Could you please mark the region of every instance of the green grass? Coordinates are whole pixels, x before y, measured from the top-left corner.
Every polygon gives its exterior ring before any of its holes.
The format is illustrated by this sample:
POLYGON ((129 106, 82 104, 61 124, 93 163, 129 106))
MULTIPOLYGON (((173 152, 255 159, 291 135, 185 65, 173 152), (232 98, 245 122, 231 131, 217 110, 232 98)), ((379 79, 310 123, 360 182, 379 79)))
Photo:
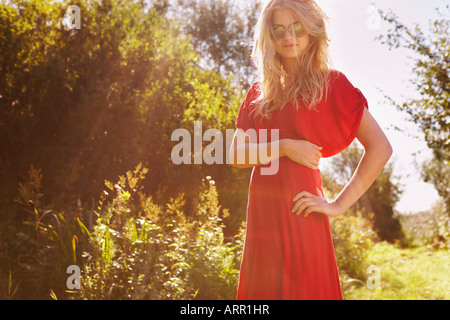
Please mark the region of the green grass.
POLYGON ((367 254, 368 262, 372 265, 380 267, 381 289, 369 289, 367 285, 356 287, 344 293, 344 299, 349 300, 436 300, 450 300, 450 250, 435 250, 424 247, 404 249, 397 248, 393 245, 383 242, 374 245, 367 254))

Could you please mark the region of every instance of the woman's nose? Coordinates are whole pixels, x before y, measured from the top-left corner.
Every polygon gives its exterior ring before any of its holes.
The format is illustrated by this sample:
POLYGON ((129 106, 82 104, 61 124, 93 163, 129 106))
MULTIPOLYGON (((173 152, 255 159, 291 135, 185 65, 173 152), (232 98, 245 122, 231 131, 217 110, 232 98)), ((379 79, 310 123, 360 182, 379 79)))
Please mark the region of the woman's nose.
POLYGON ((290 40, 293 39, 293 35, 292 35, 290 30, 287 30, 285 33, 284 39, 285 38, 286 40, 290 40))

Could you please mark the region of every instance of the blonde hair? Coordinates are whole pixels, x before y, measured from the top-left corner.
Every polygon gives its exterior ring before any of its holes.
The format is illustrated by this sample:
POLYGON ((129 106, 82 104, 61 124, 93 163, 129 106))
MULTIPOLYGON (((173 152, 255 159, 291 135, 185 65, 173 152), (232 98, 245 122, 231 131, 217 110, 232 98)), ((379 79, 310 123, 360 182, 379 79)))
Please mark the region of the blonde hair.
POLYGON ((254 42, 252 56, 258 72, 260 94, 256 101, 258 106, 255 108, 256 114, 266 118, 271 118, 272 113, 278 109, 282 109, 291 99, 295 107, 299 110, 299 98, 310 111, 322 99, 328 88, 327 81, 330 72, 328 48, 329 44, 325 22, 328 18, 314 0, 270 0, 264 8, 255 27, 254 42), (275 9, 289 10, 294 13, 309 35, 309 43, 304 53, 298 60, 298 70, 290 85, 282 90, 281 81, 288 76, 281 63, 281 58, 275 49, 276 44, 272 34, 272 15, 275 9))

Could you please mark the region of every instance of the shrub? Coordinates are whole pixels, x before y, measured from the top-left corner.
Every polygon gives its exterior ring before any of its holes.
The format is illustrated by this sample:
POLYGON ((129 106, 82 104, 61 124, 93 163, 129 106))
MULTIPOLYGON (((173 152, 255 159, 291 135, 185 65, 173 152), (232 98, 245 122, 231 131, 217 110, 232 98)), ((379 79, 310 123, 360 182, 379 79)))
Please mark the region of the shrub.
POLYGON ((18 193, 15 199, 16 206, 10 208, 6 215, 8 219, 1 225, 0 234, 0 274, 2 281, 0 288, 7 282, 7 289, 2 289, 1 294, 6 299, 18 298, 23 299, 48 299, 51 291, 57 296, 64 295, 67 275, 66 270, 67 266, 78 263, 77 249, 79 242, 79 230, 76 226, 76 220, 71 209, 64 213, 56 210, 50 209, 45 205, 41 191, 42 171, 31 166, 25 181, 19 184, 18 193))
POLYGON ((330 224, 336 256, 338 266, 341 279, 342 289, 344 293, 351 289, 355 283, 364 284, 367 277, 367 268, 368 266, 366 253, 374 243, 377 238, 376 234, 373 229, 371 221, 365 218, 358 216, 343 215, 337 218, 332 219, 330 224))
POLYGON ((443 201, 438 201, 430 210, 412 214, 399 214, 399 216, 405 238, 402 244, 407 247, 427 246, 436 249, 445 249, 449 247, 450 241, 450 217, 445 209, 445 205, 443 201))
POLYGON ((236 290, 242 242, 242 233, 227 242, 224 238, 223 231, 224 227, 220 215, 227 212, 219 208, 217 191, 212 180, 207 179, 199 196, 195 216, 189 218, 183 213, 184 197, 183 193, 162 206, 155 204, 152 198, 138 191, 138 186, 148 170, 138 166, 134 172, 128 172, 126 177, 120 177, 118 183, 114 185, 110 182, 105 183, 109 190, 116 193, 111 200, 102 199, 97 213, 98 219, 91 233, 83 228, 90 238, 91 248, 85 255, 85 265, 82 274, 81 299, 192 299, 196 298, 207 299, 229 299, 234 297, 236 290))

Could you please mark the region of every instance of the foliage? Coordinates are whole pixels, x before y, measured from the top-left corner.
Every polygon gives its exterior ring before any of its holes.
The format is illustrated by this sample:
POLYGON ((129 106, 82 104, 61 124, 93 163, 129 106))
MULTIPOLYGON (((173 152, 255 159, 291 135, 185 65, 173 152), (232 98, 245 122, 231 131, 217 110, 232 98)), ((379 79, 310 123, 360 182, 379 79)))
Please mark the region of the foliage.
POLYGON ((417 24, 413 31, 402 23, 397 15, 390 11, 386 13, 379 11, 383 19, 392 25, 392 29, 386 34, 379 37, 383 43, 388 45, 390 49, 402 47, 407 49, 413 53, 412 59, 414 64, 413 70, 414 78, 410 79, 418 94, 418 97, 412 97, 401 103, 396 103, 392 98, 387 97, 398 109, 404 111, 409 115, 412 122, 418 124, 424 136, 428 146, 433 152, 435 159, 424 165, 423 174, 425 179, 432 182, 441 197, 445 200, 448 212, 450 212, 450 191, 445 181, 449 182, 450 152, 450 80, 449 76, 450 64, 450 39, 449 35, 450 19, 449 2, 445 0, 442 8, 445 12, 440 12, 440 18, 431 22, 430 35, 426 36, 417 24))
POLYGON ((261 7, 261 2, 256 0, 246 1, 234 1, 218 0, 214 1, 196 0, 186 1, 178 0, 172 9, 177 19, 182 21, 184 31, 190 36, 197 51, 201 52, 202 61, 207 67, 217 71, 226 77, 232 76, 237 86, 246 90, 251 84, 254 73, 253 63, 251 59, 251 46, 253 35, 253 28, 256 23, 261 7))
POLYGON ((440 201, 431 210, 410 215, 401 215, 399 216, 405 238, 404 242, 410 247, 426 246, 429 248, 441 249, 449 247, 450 241, 450 217, 446 214, 444 202, 440 201))
POLYGON ((424 162, 421 168, 421 175, 424 181, 432 183, 438 192, 439 196, 443 199, 447 213, 447 215, 450 219, 450 163, 439 156, 424 162))
POLYGON ((345 215, 331 220, 330 224, 338 267, 341 280, 342 289, 344 293, 352 289, 355 284, 364 284, 367 279, 367 268, 369 265, 367 259, 367 252, 374 244, 378 239, 369 219, 358 216, 345 215))
MULTIPOLYGON (((109 0, 100 2, 26 1, 17 0, 0 6, 0 66, 4 76, 0 81, 0 142, 2 158, 1 201, 6 202, 13 198, 15 188, 31 164, 39 167, 51 183, 46 183, 44 192, 57 205, 80 198, 84 206, 92 202, 105 179, 111 180, 140 161, 150 168, 160 168, 151 172, 154 183, 145 187, 162 203, 187 188, 198 191, 200 178, 208 173, 217 177, 232 178, 232 169, 223 165, 220 169, 200 166, 176 167, 168 158, 173 144, 170 138, 175 129, 192 127, 192 119, 201 120, 205 128, 233 128, 238 104, 242 97, 241 90, 230 84, 231 80, 212 70, 200 66, 200 55, 180 27, 163 14, 168 10, 164 1, 154 1, 151 5, 136 1, 109 0), (81 12, 81 29, 69 30, 62 20, 69 4, 79 5, 81 12), (179 185, 180 176, 186 181, 198 181, 190 185, 179 185)), ((192 202, 188 193, 187 202, 192 202)))
POLYGON ((1 270, 0 275, 8 274, 8 290, 3 290, 0 294, 5 294, 5 298, 11 299, 17 296, 23 299, 45 299, 49 293, 49 288, 53 288, 57 295, 64 294, 65 289, 66 270, 67 266, 77 264, 80 257, 77 252, 83 245, 79 231, 76 226, 74 215, 75 211, 65 213, 47 208, 42 200, 41 188, 42 177, 41 170, 31 166, 27 181, 21 183, 16 201, 19 206, 19 213, 26 215, 22 222, 18 224, 14 219, 14 213, 9 217, 9 221, 1 226, 0 251, 1 270))
POLYGON ((127 172, 127 178, 123 177, 114 186, 109 182, 105 183, 116 196, 111 201, 101 200, 97 222, 89 236, 92 250, 85 253, 86 262, 82 279, 81 298, 88 299, 222 299, 233 299, 236 289, 242 241, 239 235, 234 239, 225 242, 217 192, 210 179, 204 186, 198 200, 196 214, 193 219, 188 219, 182 211, 184 199, 182 194, 172 199, 164 207, 154 203, 151 198, 138 190, 133 202, 134 187, 146 175, 146 169, 138 166, 133 174, 127 172))

